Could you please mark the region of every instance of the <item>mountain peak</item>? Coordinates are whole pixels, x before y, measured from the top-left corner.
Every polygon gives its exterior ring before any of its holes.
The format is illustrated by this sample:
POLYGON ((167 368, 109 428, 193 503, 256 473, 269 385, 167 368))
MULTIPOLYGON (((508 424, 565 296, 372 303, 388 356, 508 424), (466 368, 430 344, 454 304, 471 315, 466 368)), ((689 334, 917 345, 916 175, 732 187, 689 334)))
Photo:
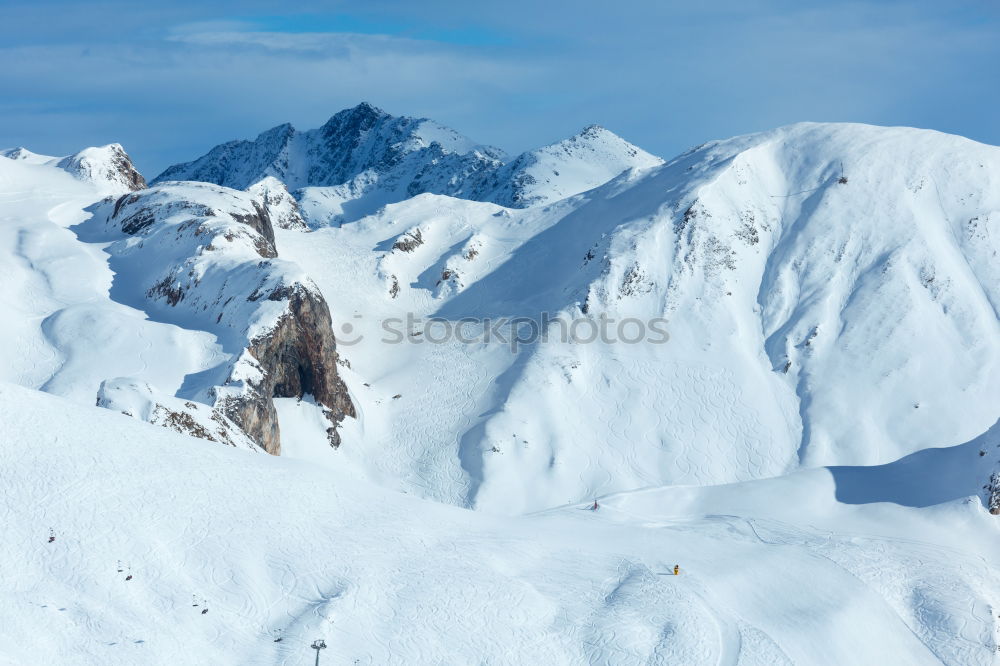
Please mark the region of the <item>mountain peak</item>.
POLYGON ((341 126, 347 124, 369 126, 379 119, 386 118, 392 118, 392 115, 377 107, 367 102, 362 102, 355 106, 342 110, 334 114, 323 126, 323 128, 341 126))
POLYGON ((135 167, 121 144, 113 143, 102 146, 87 148, 60 160, 56 165, 78 178, 92 182, 109 193, 118 194, 144 189, 146 185, 144 178, 135 167))
POLYGON ((599 186, 627 169, 660 165, 663 160, 644 151, 599 125, 590 124, 577 134, 509 161, 503 151, 478 143, 448 127, 427 118, 393 115, 365 101, 336 113, 318 129, 299 131, 286 123, 265 132, 252 141, 236 141, 218 146, 196 161, 171 167, 153 181, 176 180, 200 180, 243 190, 270 176, 279 179, 295 196, 314 225, 371 213, 382 205, 422 193, 442 194, 520 208, 562 199, 599 186), (323 192, 305 192, 306 188, 324 188, 323 192), (343 206, 352 201, 349 214, 343 206))
POLYGON ((278 125, 267 130, 258 135, 258 140, 262 137, 280 136, 295 132, 295 129, 291 123, 286 122, 278 125))
POLYGON ((664 164, 662 159, 641 149, 602 126, 591 124, 573 136, 520 155, 507 166, 499 188, 485 197, 502 205, 519 208, 543 204, 578 194, 602 185, 628 169, 653 167, 664 164))
POLYGON ((129 156, 121 144, 112 143, 103 146, 89 147, 67 157, 55 157, 37 154, 23 147, 19 147, 0 151, 0 155, 9 159, 35 165, 53 166, 69 173, 78 179, 92 183, 104 194, 120 194, 145 188, 146 184, 143 177, 134 166, 129 156))
POLYGON ((451 129, 427 119, 392 115, 368 102, 362 102, 356 106, 339 111, 318 129, 298 131, 289 124, 280 125, 264 132, 251 141, 239 140, 219 145, 197 160, 172 166, 155 178, 154 183, 170 180, 198 180, 243 190, 267 176, 277 177, 291 190, 310 186, 328 187, 346 185, 356 178, 399 181, 394 187, 403 191, 422 172, 427 180, 446 182, 450 178, 432 177, 422 171, 444 155, 462 155, 478 152, 467 159, 483 163, 467 167, 471 171, 478 171, 482 165, 492 165, 502 157, 501 151, 478 144, 451 129))
POLYGON ((29 156, 35 155, 23 147, 14 147, 16 148, 7 149, 0 151, 0 155, 9 159, 22 160, 29 156))
POLYGON ((362 101, 353 108, 344 110, 356 114, 389 115, 389 114, 379 107, 373 105, 366 101, 362 101))
POLYGON ((596 136, 603 134, 615 134, 602 126, 597 124, 590 124, 583 128, 576 136, 585 137, 596 136))

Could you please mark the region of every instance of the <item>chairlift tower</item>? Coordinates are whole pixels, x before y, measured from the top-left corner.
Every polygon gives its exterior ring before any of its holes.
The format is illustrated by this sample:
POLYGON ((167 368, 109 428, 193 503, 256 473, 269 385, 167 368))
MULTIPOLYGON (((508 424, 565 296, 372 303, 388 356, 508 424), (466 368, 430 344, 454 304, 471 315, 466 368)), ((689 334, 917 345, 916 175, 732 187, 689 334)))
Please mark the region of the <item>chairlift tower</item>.
POLYGON ((313 642, 311 646, 312 649, 316 650, 316 658, 315 662, 316 666, 320 665, 319 664, 320 652, 322 649, 326 649, 327 646, 324 639, 318 639, 313 642))

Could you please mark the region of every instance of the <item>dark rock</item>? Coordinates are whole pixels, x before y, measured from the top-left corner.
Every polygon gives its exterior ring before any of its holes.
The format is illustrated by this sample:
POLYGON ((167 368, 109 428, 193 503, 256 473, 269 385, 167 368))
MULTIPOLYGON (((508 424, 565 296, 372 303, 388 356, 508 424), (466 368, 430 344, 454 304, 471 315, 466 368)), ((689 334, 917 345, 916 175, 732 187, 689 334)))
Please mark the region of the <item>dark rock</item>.
POLYGON ((245 214, 231 213, 231 217, 238 222, 246 225, 258 232, 266 243, 258 243, 257 250, 262 257, 269 258, 278 256, 276 248, 274 233, 270 217, 266 209, 256 201, 252 201, 252 205, 257 214, 245 214))
POLYGON ((280 455, 280 435, 277 417, 272 398, 302 398, 308 394, 324 407, 324 414, 333 424, 328 431, 329 443, 336 448, 341 442, 335 427, 347 416, 355 417, 356 413, 345 385, 337 372, 338 357, 328 306, 321 295, 298 284, 292 291, 281 294, 288 299, 287 311, 270 332, 251 341, 247 348, 260 367, 262 378, 259 382, 250 382, 251 391, 244 395, 223 398, 223 412, 240 426, 251 438, 271 454, 280 455))
POLYGON ((407 232, 398 238, 394 243, 392 247, 393 250, 398 250, 409 253, 413 251, 425 242, 420 229, 415 229, 407 232))

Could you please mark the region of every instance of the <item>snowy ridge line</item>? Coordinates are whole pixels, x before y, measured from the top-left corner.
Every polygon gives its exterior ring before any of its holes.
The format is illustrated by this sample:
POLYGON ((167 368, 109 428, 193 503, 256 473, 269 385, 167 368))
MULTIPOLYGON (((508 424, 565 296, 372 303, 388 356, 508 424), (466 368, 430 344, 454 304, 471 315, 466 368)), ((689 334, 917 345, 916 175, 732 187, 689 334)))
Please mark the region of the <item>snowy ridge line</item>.
POLYGON ((573 137, 518 156, 509 161, 501 150, 478 144, 428 119, 395 117, 366 103, 336 114, 321 128, 301 132, 286 124, 261 133, 254 141, 234 141, 219 145, 197 160, 169 167, 153 180, 153 184, 174 180, 201 180, 240 189, 251 188, 266 180, 278 180, 294 193, 308 221, 314 227, 340 224, 360 218, 385 206, 424 193, 441 194, 520 208, 551 203, 601 185, 624 171, 656 166, 664 162, 599 126, 591 125, 573 137))

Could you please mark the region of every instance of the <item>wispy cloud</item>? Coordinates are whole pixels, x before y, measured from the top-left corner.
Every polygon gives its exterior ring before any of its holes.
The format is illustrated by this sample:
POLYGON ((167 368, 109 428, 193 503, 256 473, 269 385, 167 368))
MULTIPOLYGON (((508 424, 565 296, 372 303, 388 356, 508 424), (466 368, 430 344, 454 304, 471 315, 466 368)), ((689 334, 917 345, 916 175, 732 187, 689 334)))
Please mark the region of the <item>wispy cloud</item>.
POLYGON ((50 152, 73 152, 80 143, 124 142, 151 175, 171 162, 200 153, 216 142, 255 134, 280 122, 291 121, 302 127, 316 126, 338 110, 366 99, 397 112, 441 117, 446 123, 457 115, 474 113, 484 99, 501 99, 537 77, 538 67, 533 63, 510 61, 467 47, 389 35, 344 33, 288 33, 256 30, 254 23, 226 21, 179 24, 167 30, 161 39, 122 44, 19 45, 0 49, 0 87, 6 92, 0 103, 0 144, 28 144, 50 152))
POLYGON ((301 127, 315 127, 337 110, 367 99, 393 112, 434 117, 482 141, 516 151, 563 137, 594 121, 605 125, 650 150, 668 156, 700 141, 802 120, 839 120, 928 126, 1000 143, 1000 121, 992 110, 1000 104, 1000 5, 964 0, 944 4, 921 0, 712 2, 699 4, 579 1, 571 6, 514 0, 505 3, 375 0, 332 14, 317 0, 305 0, 291 8, 269 0, 222 0, 212 3, 184 0, 155 7, 114 0, 84 6, 74 2, 7 0, 0 12, 0 145, 27 144, 44 152, 73 152, 83 143, 124 142, 149 172, 198 154, 219 141, 248 136, 287 120, 301 127))

